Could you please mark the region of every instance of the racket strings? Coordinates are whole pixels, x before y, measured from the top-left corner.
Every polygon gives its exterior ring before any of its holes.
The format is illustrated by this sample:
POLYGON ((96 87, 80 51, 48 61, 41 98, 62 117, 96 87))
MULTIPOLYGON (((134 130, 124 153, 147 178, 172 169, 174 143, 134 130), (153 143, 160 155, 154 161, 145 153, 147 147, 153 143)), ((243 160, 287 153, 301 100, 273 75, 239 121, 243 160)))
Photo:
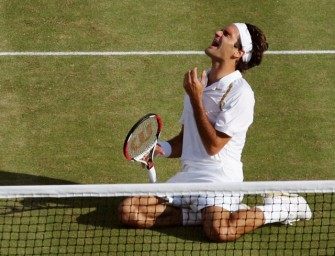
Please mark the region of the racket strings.
POLYGON ((156 120, 157 119, 149 118, 143 122, 136 128, 128 142, 129 147, 128 148, 128 154, 133 158, 143 158, 152 148, 155 144, 157 139, 156 135, 158 128, 158 124, 156 120))

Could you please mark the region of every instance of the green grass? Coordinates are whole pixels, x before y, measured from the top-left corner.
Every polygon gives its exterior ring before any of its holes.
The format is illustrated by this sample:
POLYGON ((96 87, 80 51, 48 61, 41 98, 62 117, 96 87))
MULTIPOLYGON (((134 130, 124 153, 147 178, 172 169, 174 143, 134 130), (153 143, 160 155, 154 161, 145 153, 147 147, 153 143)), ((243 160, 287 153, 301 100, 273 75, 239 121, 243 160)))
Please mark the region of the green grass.
POLYGON ((333 156, 334 152, 334 138, 332 130, 332 123, 335 117, 332 105, 335 99, 335 92, 334 87, 330 86, 335 77, 329 67, 335 56, 319 56, 312 58, 308 56, 269 56, 257 76, 250 72, 249 82, 253 84, 256 95, 256 110, 255 121, 250 131, 245 153, 246 175, 247 180, 296 180, 333 179, 333 171, 335 164, 333 156))
MULTIPOLYGON (((90 184, 143 183, 148 181, 146 173, 136 164, 127 162, 122 155, 123 140, 128 130, 137 119, 148 112, 157 112, 164 119, 162 139, 169 139, 180 130, 178 121, 182 110, 183 91, 182 82, 184 72, 195 66, 201 69, 209 68, 210 62, 206 55, 188 56, 72 56, 60 57, 42 56, 0 57, 0 185, 49 184, 90 184)), ((0 0, 0 51, 124 51, 203 50, 211 42, 214 31, 231 22, 244 21, 258 25, 266 34, 270 44, 270 50, 333 50, 335 29, 332 24, 335 7, 332 0, 262 1, 258 0, 236 1, 159 1, 147 0, 143 1, 33 0, 0 0)), ((309 180, 334 179, 335 138, 333 134, 335 92, 334 55, 266 55, 262 65, 248 72, 245 76, 252 86, 256 97, 255 120, 249 132, 243 158, 246 181, 277 180, 309 180)), ((123 228, 117 220, 115 210, 119 199, 114 199, 104 208, 98 208, 97 204, 80 206, 70 202, 71 207, 58 210, 72 213, 80 218, 72 224, 58 224, 64 228, 70 228, 70 237, 76 230, 79 234, 90 232, 96 236, 104 235, 106 250, 120 249, 126 255, 132 246, 144 251, 170 248, 178 252, 187 240, 187 250, 192 247, 199 256, 204 251, 215 254, 218 248, 229 253, 236 245, 236 255, 256 255, 249 250, 246 242, 233 244, 208 244, 200 228, 189 228, 136 231, 123 228), (128 236, 120 239, 129 240, 130 246, 116 245, 117 241, 107 240, 120 234, 128 236), (151 233, 167 242, 150 246, 151 233), (101 223, 90 223, 95 217, 104 219, 101 223), (145 239, 145 245, 135 244, 136 239, 145 239), (106 211, 110 212, 111 219, 101 214, 106 211), (79 209, 86 209, 85 213, 78 213, 79 209)), ((164 181, 180 169, 180 160, 160 159, 155 162, 159 180, 164 181)), ((49 243, 52 232, 43 230, 43 237, 38 232, 35 249, 36 254, 49 253, 40 246, 43 238, 49 243)), ((88 245, 87 251, 68 251, 68 255, 83 254, 100 246, 88 246, 95 243, 92 238, 80 238, 78 242, 88 245)), ((273 232, 277 227, 269 226, 244 237, 242 241, 249 241, 261 235, 273 232)), ((320 227, 319 223, 310 222, 307 227, 298 226, 295 230, 307 233, 320 227)), ((11 245, 22 244, 25 240, 12 234, 11 245)), ((5 223, 11 223, 20 220, 1 214, 5 223)), ((42 225, 37 225, 25 235, 35 236, 35 230, 42 229, 42 225)), ((55 244, 55 249, 66 253, 67 246, 55 244)), ((33 216, 28 219, 34 224, 41 217, 33 216)), ((18 253, 14 247, 12 254, 26 254, 22 247, 18 253)), ((0 237, 5 227, 0 225, 0 237)), ((5 229, 17 228, 8 224, 5 229)), ((285 241, 282 246, 293 246, 285 241)), ((1 250, 2 256, 10 253, 1 250)), ((325 216, 332 222, 333 216, 325 216)), ((316 216, 322 214, 315 209, 316 216)), ((278 255, 285 253, 277 249, 278 255)), ((319 252, 327 255, 333 252, 319 252)))
MULTIPOLYGON (((129 229, 122 226, 115 217, 120 198, 87 198, 83 199, 73 198, 62 199, 58 198, 32 199, 0 201, 0 232, 1 244, 0 251, 1 255, 118 255, 122 254, 129 255, 141 253, 145 255, 204 255, 215 255, 219 254, 232 255, 312 255, 320 253, 322 255, 331 255, 334 250, 330 242, 334 240, 334 220, 332 216, 334 211, 334 195, 305 195, 313 207, 314 217, 312 221, 295 223, 293 226, 269 225, 244 236, 233 243, 208 243, 201 227, 176 227, 157 229, 129 229), (316 248, 322 248, 318 252, 316 248)), ((255 196, 247 196, 248 200, 257 202, 255 196)))

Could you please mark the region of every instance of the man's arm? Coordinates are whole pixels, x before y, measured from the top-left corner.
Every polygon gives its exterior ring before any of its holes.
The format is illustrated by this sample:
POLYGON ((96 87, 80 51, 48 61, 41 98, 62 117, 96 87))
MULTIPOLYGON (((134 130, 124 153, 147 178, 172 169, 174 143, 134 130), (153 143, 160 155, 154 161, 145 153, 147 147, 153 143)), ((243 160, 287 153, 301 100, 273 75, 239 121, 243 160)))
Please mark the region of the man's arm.
POLYGON ((177 158, 181 157, 182 153, 183 137, 183 126, 179 134, 167 142, 171 144, 172 150, 171 155, 168 157, 173 158, 177 158))
POLYGON ((228 141, 232 138, 224 133, 217 131, 209 121, 207 116, 202 105, 202 102, 201 104, 194 102, 196 103, 192 103, 195 119, 198 131, 202 140, 202 142, 205 148, 208 155, 214 155, 218 153, 228 142, 228 141))
MULTIPOLYGON (((171 154, 167 157, 172 158, 177 158, 181 157, 182 153, 183 137, 183 126, 179 134, 173 138, 167 141, 167 143, 169 143, 171 147, 171 154)), ((155 154, 166 155, 166 153, 161 145, 158 143, 155 152, 156 150, 155 154)))
POLYGON ((194 69, 185 74, 184 81, 184 88, 190 98, 198 131, 201 138, 206 151, 210 155, 215 155, 227 144, 231 137, 222 132, 218 132, 210 122, 205 112, 202 98, 203 94, 203 90, 205 83, 206 73, 203 71, 200 83, 197 77, 197 68, 194 69))

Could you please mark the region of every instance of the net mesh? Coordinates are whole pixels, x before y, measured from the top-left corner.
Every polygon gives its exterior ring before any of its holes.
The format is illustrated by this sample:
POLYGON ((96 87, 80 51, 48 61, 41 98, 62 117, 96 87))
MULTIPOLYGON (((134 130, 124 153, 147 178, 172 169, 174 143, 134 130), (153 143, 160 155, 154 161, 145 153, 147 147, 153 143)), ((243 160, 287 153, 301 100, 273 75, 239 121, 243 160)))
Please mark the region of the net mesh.
POLYGON ((204 184, 145 184, 109 185, 85 185, 0 187, 0 255, 286 255, 335 255, 335 249, 335 181, 301 182, 252 183, 234 184, 222 188, 222 184, 213 184, 209 187, 204 184), (312 211, 313 215, 312 220, 296 222, 292 225, 283 225, 279 223, 268 224, 245 235, 233 242, 218 243, 209 241, 205 235, 202 226, 172 227, 142 229, 130 228, 120 223, 118 216, 118 208, 124 196, 143 196, 154 195, 161 196, 182 195, 186 196, 199 194, 208 195, 232 192, 245 194, 242 202, 251 206, 263 204, 262 194, 272 192, 276 193, 280 192, 298 193, 305 198, 312 211))

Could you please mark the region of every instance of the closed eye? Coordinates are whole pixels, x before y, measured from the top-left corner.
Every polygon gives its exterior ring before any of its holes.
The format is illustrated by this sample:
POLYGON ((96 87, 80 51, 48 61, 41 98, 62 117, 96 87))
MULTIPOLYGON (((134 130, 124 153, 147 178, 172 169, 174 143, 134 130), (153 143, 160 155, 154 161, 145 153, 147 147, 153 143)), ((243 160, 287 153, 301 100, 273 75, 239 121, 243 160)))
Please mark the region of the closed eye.
POLYGON ((229 33, 227 30, 223 30, 223 35, 227 37, 231 35, 229 33))

